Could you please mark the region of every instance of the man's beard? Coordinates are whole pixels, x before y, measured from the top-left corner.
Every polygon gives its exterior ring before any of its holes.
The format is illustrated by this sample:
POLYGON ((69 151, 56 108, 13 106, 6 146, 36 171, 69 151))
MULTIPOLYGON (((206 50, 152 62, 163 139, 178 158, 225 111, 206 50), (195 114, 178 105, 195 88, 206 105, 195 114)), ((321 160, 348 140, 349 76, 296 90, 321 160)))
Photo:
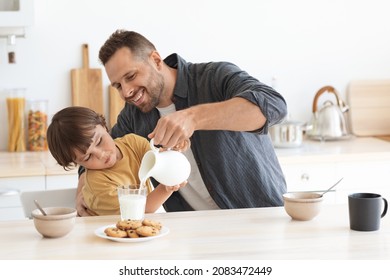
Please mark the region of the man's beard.
POLYGON ((141 111, 145 113, 149 112, 159 105, 159 101, 160 103, 160 98, 163 92, 164 88, 164 81, 162 75, 158 74, 154 74, 156 75, 151 75, 150 79, 148 80, 151 85, 151 87, 147 88, 145 88, 145 93, 143 94, 148 94, 150 101, 142 106, 143 107, 138 107, 141 111))

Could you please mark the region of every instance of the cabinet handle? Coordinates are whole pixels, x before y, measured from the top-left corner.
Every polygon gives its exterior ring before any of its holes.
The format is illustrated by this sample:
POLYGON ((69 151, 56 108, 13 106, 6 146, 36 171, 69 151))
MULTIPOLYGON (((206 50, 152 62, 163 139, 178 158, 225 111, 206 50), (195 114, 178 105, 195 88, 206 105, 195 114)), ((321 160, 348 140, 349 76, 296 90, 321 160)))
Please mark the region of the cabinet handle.
POLYGON ((301 176, 301 181, 309 181, 310 177, 307 173, 303 173, 301 176))
POLYGON ((0 197, 8 196, 19 195, 19 190, 13 189, 4 189, 0 191, 0 197))

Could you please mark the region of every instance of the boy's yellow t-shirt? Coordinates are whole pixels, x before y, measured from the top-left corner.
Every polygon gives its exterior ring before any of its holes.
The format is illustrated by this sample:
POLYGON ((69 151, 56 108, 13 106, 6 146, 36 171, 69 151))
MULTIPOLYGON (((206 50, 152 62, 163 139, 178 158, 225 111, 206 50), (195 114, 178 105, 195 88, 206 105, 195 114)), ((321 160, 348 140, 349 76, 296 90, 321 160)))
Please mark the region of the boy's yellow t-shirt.
MULTIPOLYGON (((140 180, 138 174, 142 159, 145 153, 151 149, 149 143, 146 139, 135 134, 128 134, 120 138, 114 140, 116 144, 123 156, 122 160, 117 161, 115 165, 109 169, 99 170, 86 170, 85 184, 82 190, 85 202, 92 213, 98 215, 120 215, 120 210, 117 192, 117 187, 120 186, 132 184, 140 184, 140 180)), ((147 182, 149 194, 152 190, 152 186, 149 179, 147 182)))

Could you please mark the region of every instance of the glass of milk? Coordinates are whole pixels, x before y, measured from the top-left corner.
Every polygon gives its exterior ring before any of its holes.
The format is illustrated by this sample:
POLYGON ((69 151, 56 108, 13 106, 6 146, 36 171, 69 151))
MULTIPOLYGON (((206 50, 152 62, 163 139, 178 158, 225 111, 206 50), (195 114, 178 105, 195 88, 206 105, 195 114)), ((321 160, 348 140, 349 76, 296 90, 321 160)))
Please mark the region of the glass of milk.
POLYGON ((121 218, 123 220, 143 220, 144 218, 147 192, 145 187, 139 188, 139 185, 128 185, 124 186, 119 186, 117 190, 120 208, 121 218))

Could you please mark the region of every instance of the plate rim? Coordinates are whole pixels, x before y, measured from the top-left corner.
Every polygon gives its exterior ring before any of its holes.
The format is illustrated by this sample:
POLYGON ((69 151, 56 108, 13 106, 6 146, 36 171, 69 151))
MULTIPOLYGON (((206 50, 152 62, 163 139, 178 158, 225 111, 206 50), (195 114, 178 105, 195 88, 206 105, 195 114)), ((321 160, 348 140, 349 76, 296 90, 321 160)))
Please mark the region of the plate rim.
POLYGON ((111 224, 109 225, 102 226, 94 230, 95 235, 98 237, 112 241, 114 241, 124 243, 137 243, 149 241, 158 238, 162 237, 166 235, 170 232, 169 228, 165 226, 162 226, 162 227, 159 234, 154 236, 138 238, 127 238, 113 237, 107 236, 104 232, 105 229, 109 227, 116 227, 116 224, 111 224))

